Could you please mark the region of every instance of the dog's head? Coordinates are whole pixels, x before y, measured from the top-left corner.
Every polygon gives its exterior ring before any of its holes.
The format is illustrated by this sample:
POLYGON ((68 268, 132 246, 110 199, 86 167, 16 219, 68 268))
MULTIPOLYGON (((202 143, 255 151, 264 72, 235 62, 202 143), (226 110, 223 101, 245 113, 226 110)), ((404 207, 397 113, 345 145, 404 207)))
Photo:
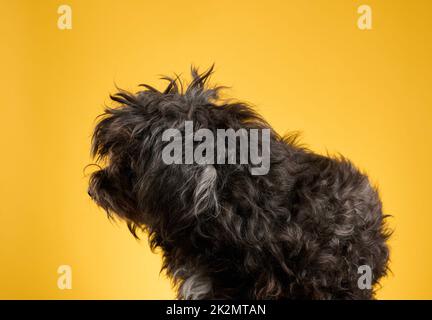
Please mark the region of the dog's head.
MULTIPOLYGON (((233 129, 268 128, 268 124, 247 105, 239 102, 221 102, 218 98, 218 93, 221 87, 209 87, 206 83, 213 69, 200 74, 192 67, 192 81, 185 90, 179 78, 166 78, 169 82, 167 88, 161 92, 148 85, 142 85, 144 90, 134 94, 122 90, 110 98, 120 105, 113 108, 107 108, 96 126, 93 136, 92 153, 101 167, 90 176, 89 194, 96 203, 107 211, 110 216, 116 216, 125 220, 134 235, 136 230, 144 228, 154 234, 153 245, 158 246, 163 238, 166 246, 183 228, 191 225, 191 221, 199 215, 202 219, 217 215, 219 208, 217 185, 227 184, 226 178, 232 173, 245 172, 252 168, 247 164, 225 166, 204 163, 180 164, 167 164, 163 159, 164 151, 169 139, 164 139, 164 132, 170 129, 175 129, 185 135, 185 123, 192 120, 194 132, 203 128, 214 132, 218 129, 229 128, 233 129)), ((185 155, 186 146, 183 140, 183 150, 180 161, 186 162, 185 155)), ((272 130, 270 138, 276 137, 272 130)))

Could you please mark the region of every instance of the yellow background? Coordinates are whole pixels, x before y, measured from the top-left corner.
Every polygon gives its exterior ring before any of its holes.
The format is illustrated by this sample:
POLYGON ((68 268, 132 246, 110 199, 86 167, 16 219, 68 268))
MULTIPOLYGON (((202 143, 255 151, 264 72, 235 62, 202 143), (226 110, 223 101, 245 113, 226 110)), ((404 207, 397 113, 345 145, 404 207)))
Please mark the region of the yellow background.
POLYGON ((89 141, 95 118, 109 101, 108 94, 115 92, 115 85, 134 91, 139 83, 150 83, 162 87, 158 75, 179 72, 187 76, 191 63, 204 68, 216 62, 215 82, 233 87, 226 94, 253 103, 279 133, 300 129, 303 133, 303 142, 316 152, 341 152, 367 171, 380 189, 386 213, 393 215, 390 224, 396 230, 390 243, 393 274, 386 278, 378 295, 380 299, 432 298, 432 216, 431 212, 432 98, 432 1, 302 1, 126 1, 1 1, 1 68, 0 183, 0 298, 83 299, 123 298, 138 299, 175 297, 168 280, 159 274, 160 256, 150 253, 146 241, 136 242, 122 224, 111 224, 86 194, 87 179, 82 170, 89 161, 89 141), (365 3, 371 5, 373 12, 373 30, 363 32, 357 28, 357 7, 365 3), (57 7, 68 3, 73 9, 73 30, 57 29, 57 7), (73 270, 73 290, 57 289, 57 266, 69 264, 73 270))

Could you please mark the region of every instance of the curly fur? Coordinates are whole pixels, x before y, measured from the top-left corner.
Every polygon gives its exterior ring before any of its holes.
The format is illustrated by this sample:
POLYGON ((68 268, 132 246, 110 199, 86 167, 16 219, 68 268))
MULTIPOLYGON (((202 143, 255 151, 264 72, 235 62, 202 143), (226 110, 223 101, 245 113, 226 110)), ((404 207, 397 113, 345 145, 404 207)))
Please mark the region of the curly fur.
POLYGON ((223 165, 174 164, 166 165, 161 159, 162 148, 167 144, 161 140, 162 131, 171 128, 183 129, 184 120, 194 120, 195 129, 206 128, 214 131, 218 128, 232 129, 271 128, 266 121, 245 103, 218 99, 219 88, 206 85, 213 68, 201 74, 192 67, 192 81, 185 90, 179 77, 166 78, 170 85, 162 92, 143 84, 144 90, 134 94, 121 90, 110 98, 120 105, 105 110, 94 131, 92 153, 103 166, 90 177, 89 194, 111 216, 116 216, 126 221, 132 233, 136 236, 138 230, 147 230, 152 249, 161 248, 163 253, 163 267, 176 285, 179 299, 369 299, 374 297, 374 290, 360 290, 357 284, 359 265, 368 265, 372 268, 374 286, 388 270, 389 251, 386 242, 389 236, 377 190, 371 186, 366 175, 362 173, 346 158, 319 155, 299 146, 294 135, 282 137, 271 130, 271 167, 267 175, 255 176, 249 174, 249 164, 223 165))

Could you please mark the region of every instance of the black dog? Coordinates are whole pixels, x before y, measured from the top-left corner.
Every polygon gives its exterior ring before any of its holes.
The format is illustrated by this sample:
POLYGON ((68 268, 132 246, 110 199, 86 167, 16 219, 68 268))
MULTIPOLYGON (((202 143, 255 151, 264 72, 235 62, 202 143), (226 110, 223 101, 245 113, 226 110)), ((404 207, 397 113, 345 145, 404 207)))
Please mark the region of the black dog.
POLYGON ((368 178, 343 157, 334 158, 315 154, 297 144, 295 135, 282 137, 272 130, 268 123, 244 103, 220 100, 217 95, 221 87, 209 87, 206 83, 213 68, 201 74, 192 68, 193 80, 184 91, 180 78, 167 78, 169 85, 163 93, 145 84, 145 90, 134 94, 122 91, 111 97, 119 106, 107 109, 94 130, 92 154, 104 163, 103 168, 93 173, 90 179, 89 194, 111 216, 115 214, 126 221, 132 233, 136 236, 139 229, 148 232, 151 248, 162 248, 164 259, 163 267, 172 278, 178 292, 179 299, 369 299, 374 297, 374 289, 360 289, 358 268, 364 264, 372 270, 372 286, 388 271, 389 252, 386 242, 390 234, 385 225, 385 218, 377 191, 370 185, 368 178), (194 130, 205 128, 214 132, 218 129, 271 129, 270 168, 266 175, 251 175, 252 164, 166 164, 162 159, 163 148, 169 143, 162 139, 163 132, 172 127, 184 133, 185 121, 194 121, 194 130))

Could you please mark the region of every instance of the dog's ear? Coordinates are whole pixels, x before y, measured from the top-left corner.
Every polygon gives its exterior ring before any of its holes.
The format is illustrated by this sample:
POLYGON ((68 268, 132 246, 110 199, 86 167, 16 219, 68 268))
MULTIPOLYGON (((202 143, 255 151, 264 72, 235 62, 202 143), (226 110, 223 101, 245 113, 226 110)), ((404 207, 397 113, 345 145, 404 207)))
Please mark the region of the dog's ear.
POLYGON ((193 198, 194 205, 193 206, 195 215, 199 215, 205 212, 209 212, 214 215, 218 215, 219 209, 217 187, 217 172, 216 168, 212 165, 206 165, 198 169, 198 176, 194 187, 193 198))
POLYGON ((184 223, 193 221, 198 217, 218 215, 219 209, 217 169, 212 165, 184 164, 177 164, 165 165, 159 162, 159 165, 151 170, 147 170, 142 174, 141 179, 142 183, 138 183, 136 196, 140 207, 140 211, 148 212, 152 215, 151 220, 169 218, 172 224, 176 219, 178 223, 184 223))

